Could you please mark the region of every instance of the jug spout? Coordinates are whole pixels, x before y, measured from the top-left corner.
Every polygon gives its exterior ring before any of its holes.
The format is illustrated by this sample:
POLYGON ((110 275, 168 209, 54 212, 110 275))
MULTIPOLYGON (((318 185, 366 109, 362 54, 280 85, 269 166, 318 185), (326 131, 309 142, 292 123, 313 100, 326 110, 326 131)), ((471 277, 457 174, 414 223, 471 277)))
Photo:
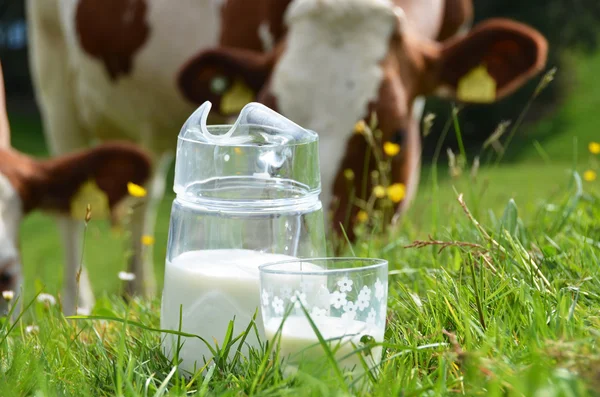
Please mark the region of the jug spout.
POLYGON ((286 143, 290 144, 307 143, 318 140, 318 135, 314 132, 303 128, 264 105, 255 102, 249 103, 241 110, 235 123, 225 133, 211 133, 207 123, 212 104, 207 100, 190 116, 181 129, 180 137, 223 145, 239 145, 253 142, 251 135, 253 127, 272 131, 273 134, 262 135, 266 143, 286 143))
POLYGON ((207 101, 196 110, 184 124, 179 134, 175 173, 175 192, 189 200, 196 201, 208 197, 230 201, 256 202, 318 195, 321 190, 318 148, 318 136, 315 132, 305 129, 269 108, 259 103, 249 103, 244 107, 233 125, 207 125, 212 104, 207 101))

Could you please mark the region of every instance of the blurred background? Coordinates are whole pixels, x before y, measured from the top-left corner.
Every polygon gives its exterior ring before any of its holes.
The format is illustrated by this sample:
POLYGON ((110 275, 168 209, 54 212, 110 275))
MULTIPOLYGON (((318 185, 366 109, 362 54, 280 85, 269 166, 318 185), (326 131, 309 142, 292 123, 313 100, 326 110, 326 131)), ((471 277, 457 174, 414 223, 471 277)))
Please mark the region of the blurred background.
MULTIPOLYGON (((504 151, 501 169, 484 169, 482 161, 481 179, 488 183, 484 194, 472 194, 494 210, 502 209, 509 198, 514 198, 525 212, 539 201, 564 187, 568 177, 568 168, 574 165, 584 172, 594 160, 586 150, 590 141, 600 141, 600 56, 599 48, 600 0, 475 0, 475 23, 491 17, 508 17, 528 24, 542 32, 549 41, 550 49, 547 69, 515 94, 496 104, 465 107, 459 114, 460 128, 470 159, 481 152, 481 146, 503 120, 515 123, 525 108, 523 123, 507 148, 505 136, 494 146, 497 153, 504 151), (557 71, 553 82, 528 106, 536 87, 546 72, 556 67, 557 71)), ((30 80, 27 53, 27 28, 25 17, 24 0, 0 0, 0 57, 4 69, 9 113, 14 147, 38 157, 47 154, 38 113, 30 80)), ((62 254, 53 223, 47 216, 37 213, 28 217, 22 229, 22 246, 27 280, 42 279, 54 293, 61 286, 62 254)), ((114 291, 117 287, 117 272, 125 267, 123 237, 108 232, 108 226, 94 223, 88 232, 92 242, 87 245, 86 254, 92 277, 96 291, 114 291)), ((436 115, 431 132, 424 139, 424 166, 419 200, 409 215, 413 222, 412 233, 426 235, 431 225, 428 221, 431 203, 430 171, 428 167, 451 111, 451 103, 430 98, 425 110, 436 115)), ((157 277, 162 280, 171 195, 172 175, 168 182, 168 194, 161 207, 156 230, 155 260, 157 277)), ((442 206, 455 207, 454 191, 471 182, 454 180, 446 170, 438 174, 447 181, 438 192, 445 197, 442 206)), ((447 147, 457 153, 456 134, 451 128, 441 145, 440 166, 448 165, 447 147)))

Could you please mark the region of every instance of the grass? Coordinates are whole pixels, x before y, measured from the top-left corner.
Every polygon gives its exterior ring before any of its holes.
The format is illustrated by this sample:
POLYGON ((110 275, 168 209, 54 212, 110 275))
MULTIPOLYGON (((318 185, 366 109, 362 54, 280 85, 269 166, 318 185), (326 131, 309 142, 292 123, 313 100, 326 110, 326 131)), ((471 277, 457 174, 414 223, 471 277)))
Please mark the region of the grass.
MULTIPOLYGON (((515 140, 512 144, 527 145, 518 162, 496 167, 483 165, 473 180, 467 168, 459 178, 448 177, 448 168, 439 166, 439 178, 432 178, 432 167, 424 167, 421 188, 410 215, 397 230, 382 235, 365 233, 353 248, 356 255, 382 257, 390 262, 390 293, 384 360, 375 373, 376 381, 366 381, 364 388, 351 389, 352 381, 309 368, 295 376, 285 376, 279 361, 269 354, 268 346, 233 366, 222 360, 205 375, 198 374, 191 380, 183 378, 160 347, 159 316, 160 300, 123 302, 115 295, 121 287, 116 273, 125 268, 125 248, 122 237, 111 234, 106 224, 92 221, 88 231, 85 256, 95 289, 100 298, 93 314, 106 320, 65 320, 58 307, 34 300, 38 291, 59 294, 62 281, 62 256, 52 220, 39 212, 28 217, 20 231, 27 288, 24 302, 33 304, 23 319, 13 325, 5 319, 0 327, 0 396, 25 395, 301 395, 414 395, 567 396, 594 395, 600 388, 600 285, 597 274, 600 261, 600 219, 599 182, 584 182, 580 176, 589 167, 598 171, 597 158, 587 153, 587 142, 598 139, 595 111, 600 103, 596 84, 580 84, 570 101, 553 117, 569 130, 555 132, 552 119, 527 130, 527 141, 515 140)), ((12 119, 16 147, 41 156, 46 152, 35 121, 12 119)), ((170 192, 162 203, 156 229, 155 270, 162 286, 169 207, 173 196, 170 192)), ((580 81, 589 81, 600 60, 600 55, 580 64, 580 81)), ((236 324, 232 337, 241 333, 248 324, 236 324)))

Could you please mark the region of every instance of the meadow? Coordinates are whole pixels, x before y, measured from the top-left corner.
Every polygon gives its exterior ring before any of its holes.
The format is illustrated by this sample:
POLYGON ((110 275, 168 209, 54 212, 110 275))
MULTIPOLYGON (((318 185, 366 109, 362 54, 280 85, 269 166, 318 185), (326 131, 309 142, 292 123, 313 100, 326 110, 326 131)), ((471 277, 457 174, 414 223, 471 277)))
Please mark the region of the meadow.
MULTIPOLYGON (((62 254, 52 218, 35 212, 22 225, 21 238, 26 290, 24 304, 29 307, 22 320, 14 324, 5 320, 0 327, 0 395, 236 395, 399 395, 581 396, 600 392, 600 284, 597 273, 600 262, 600 178, 600 156, 589 143, 600 142, 598 111, 600 104, 600 84, 592 83, 600 66, 600 56, 579 61, 576 85, 568 101, 544 121, 518 130, 507 151, 520 149, 508 162, 483 162, 473 170, 473 154, 469 154, 467 166, 451 177, 445 147, 436 164, 424 163, 419 194, 409 214, 396 229, 385 233, 365 233, 352 249, 356 255, 386 258, 390 265, 390 295, 384 360, 369 381, 361 383, 312 368, 291 377, 284 377, 279 362, 271 359, 271 345, 233 364, 218 360, 205 376, 199 373, 190 380, 183 377, 160 351, 159 320, 160 296, 150 302, 135 300, 127 304, 118 299, 122 286, 117 274, 125 269, 126 247, 124 237, 103 222, 91 220, 86 234, 85 259, 99 301, 92 315, 123 320, 65 320, 58 307, 37 301, 34 296, 41 291, 58 297, 62 282, 62 254)), ((46 154, 39 121, 18 117, 11 119, 15 148, 41 156, 46 154)), ((174 197, 169 178, 167 195, 162 203, 156 227, 154 254, 156 276, 162 286, 170 206, 174 197)), ((234 336, 242 332, 245 324, 235 328, 234 336)))

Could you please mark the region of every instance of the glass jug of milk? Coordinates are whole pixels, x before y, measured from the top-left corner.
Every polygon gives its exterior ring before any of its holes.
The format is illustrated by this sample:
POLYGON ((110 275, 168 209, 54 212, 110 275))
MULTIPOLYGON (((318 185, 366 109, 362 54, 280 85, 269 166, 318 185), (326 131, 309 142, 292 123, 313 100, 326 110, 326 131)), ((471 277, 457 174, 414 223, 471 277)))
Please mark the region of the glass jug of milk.
MULTIPOLYGON (((306 130, 261 104, 251 103, 245 106, 234 125, 206 126, 211 104, 207 101, 193 113, 183 126, 178 138, 174 184, 176 198, 172 205, 161 313, 161 328, 198 335, 215 347, 215 340, 221 348, 230 321, 234 320, 234 337, 245 330, 260 307, 259 278, 258 266, 265 263, 302 257, 324 256, 326 252, 323 214, 320 199, 320 176, 317 133, 306 130)), ((179 339, 181 368, 190 372, 200 369, 213 357, 205 343, 192 337, 179 339)), ((166 355, 173 357, 178 341, 177 335, 165 334, 163 345, 166 355)), ((255 333, 251 332, 245 340, 242 353, 248 353, 248 346, 259 347, 255 333)), ((256 324, 261 341, 266 341, 259 311, 256 324)), ((233 357, 238 347, 236 343, 229 357, 233 357)))

